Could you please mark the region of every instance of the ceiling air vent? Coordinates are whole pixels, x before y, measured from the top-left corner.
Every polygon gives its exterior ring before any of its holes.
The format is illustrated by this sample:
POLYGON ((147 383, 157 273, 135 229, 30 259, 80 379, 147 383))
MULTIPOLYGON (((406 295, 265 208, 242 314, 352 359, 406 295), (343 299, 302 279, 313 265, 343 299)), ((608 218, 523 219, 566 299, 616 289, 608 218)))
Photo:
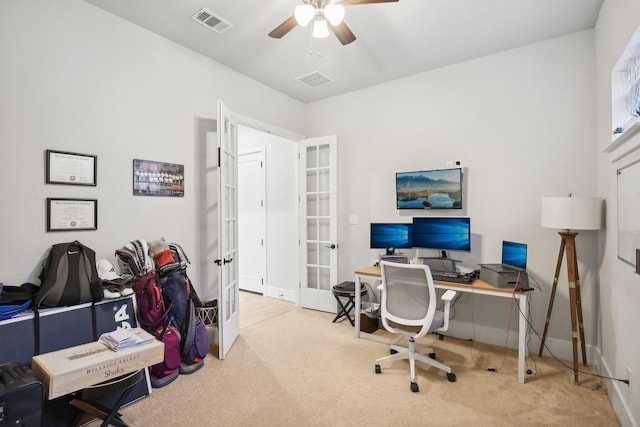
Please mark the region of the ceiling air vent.
POLYGON ((212 12, 206 9, 202 8, 190 18, 200 24, 219 34, 234 26, 227 21, 216 15, 212 12))
POLYGON ((329 83, 333 82, 334 80, 319 71, 315 71, 310 73, 296 78, 295 80, 311 88, 315 88, 329 83))

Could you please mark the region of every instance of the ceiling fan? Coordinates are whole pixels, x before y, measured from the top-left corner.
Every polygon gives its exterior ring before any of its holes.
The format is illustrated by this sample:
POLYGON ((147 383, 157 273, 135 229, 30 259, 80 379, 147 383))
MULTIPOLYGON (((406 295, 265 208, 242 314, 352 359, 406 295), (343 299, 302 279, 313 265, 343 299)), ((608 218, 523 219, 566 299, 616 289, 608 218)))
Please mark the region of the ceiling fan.
POLYGON ((289 17, 273 30, 268 35, 273 38, 281 38, 298 25, 305 27, 313 21, 312 36, 316 38, 323 38, 329 36, 329 27, 344 46, 356 40, 356 37, 343 20, 344 16, 344 6, 349 5, 355 5, 379 3, 396 2, 400 0, 303 0, 303 5, 296 6, 293 16, 289 17))

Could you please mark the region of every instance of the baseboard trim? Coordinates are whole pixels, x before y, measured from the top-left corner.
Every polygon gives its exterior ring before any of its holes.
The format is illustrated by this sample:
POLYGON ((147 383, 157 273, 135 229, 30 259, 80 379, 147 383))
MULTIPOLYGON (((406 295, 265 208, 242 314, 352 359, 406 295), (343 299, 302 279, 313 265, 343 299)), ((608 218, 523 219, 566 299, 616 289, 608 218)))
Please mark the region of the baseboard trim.
POLYGON ((292 302, 295 303, 296 301, 296 293, 293 291, 285 289, 274 287, 267 287, 265 294, 265 296, 292 302))
MULTIPOLYGON (((608 396, 619 422, 622 427, 638 427, 638 421, 635 419, 625 395, 623 388, 628 386, 620 381, 605 379, 605 382, 609 391, 608 396)), ((598 371, 603 375, 610 377, 615 377, 599 350, 596 350, 598 371)))

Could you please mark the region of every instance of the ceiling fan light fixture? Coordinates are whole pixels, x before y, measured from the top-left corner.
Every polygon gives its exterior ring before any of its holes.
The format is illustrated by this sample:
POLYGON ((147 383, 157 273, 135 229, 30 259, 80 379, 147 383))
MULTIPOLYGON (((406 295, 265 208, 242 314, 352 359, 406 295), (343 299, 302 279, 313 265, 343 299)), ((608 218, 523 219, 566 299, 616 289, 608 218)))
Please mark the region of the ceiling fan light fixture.
POLYGON ((344 6, 332 4, 328 4, 324 9, 324 16, 329 22, 334 27, 338 25, 343 21, 345 13, 344 6))
POLYGON ((294 11, 294 15, 297 22, 301 27, 306 27, 315 16, 315 11, 314 7, 310 4, 303 5, 299 5, 295 7, 294 11))
POLYGON ((323 17, 319 16, 314 20, 312 35, 315 38, 325 38, 329 36, 329 32, 327 22, 323 17))

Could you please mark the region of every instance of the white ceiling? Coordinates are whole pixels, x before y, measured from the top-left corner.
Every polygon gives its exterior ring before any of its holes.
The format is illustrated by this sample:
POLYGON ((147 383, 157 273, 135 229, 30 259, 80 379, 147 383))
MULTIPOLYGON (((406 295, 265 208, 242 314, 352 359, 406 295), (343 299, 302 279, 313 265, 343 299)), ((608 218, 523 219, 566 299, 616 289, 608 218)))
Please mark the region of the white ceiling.
POLYGON ((217 61, 274 89, 307 103, 425 71, 576 32, 593 27, 603 0, 401 0, 397 2, 346 6, 345 22, 357 37, 355 42, 343 47, 332 33, 327 39, 312 39, 308 28, 296 27, 281 39, 274 39, 266 35, 292 14, 294 8, 301 0, 84 0, 94 5, 217 61), (230 23, 232 27, 218 34, 190 19, 202 7, 207 9, 230 23), (294 79, 299 77, 318 70, 335 81, 311 89, 294 79))

